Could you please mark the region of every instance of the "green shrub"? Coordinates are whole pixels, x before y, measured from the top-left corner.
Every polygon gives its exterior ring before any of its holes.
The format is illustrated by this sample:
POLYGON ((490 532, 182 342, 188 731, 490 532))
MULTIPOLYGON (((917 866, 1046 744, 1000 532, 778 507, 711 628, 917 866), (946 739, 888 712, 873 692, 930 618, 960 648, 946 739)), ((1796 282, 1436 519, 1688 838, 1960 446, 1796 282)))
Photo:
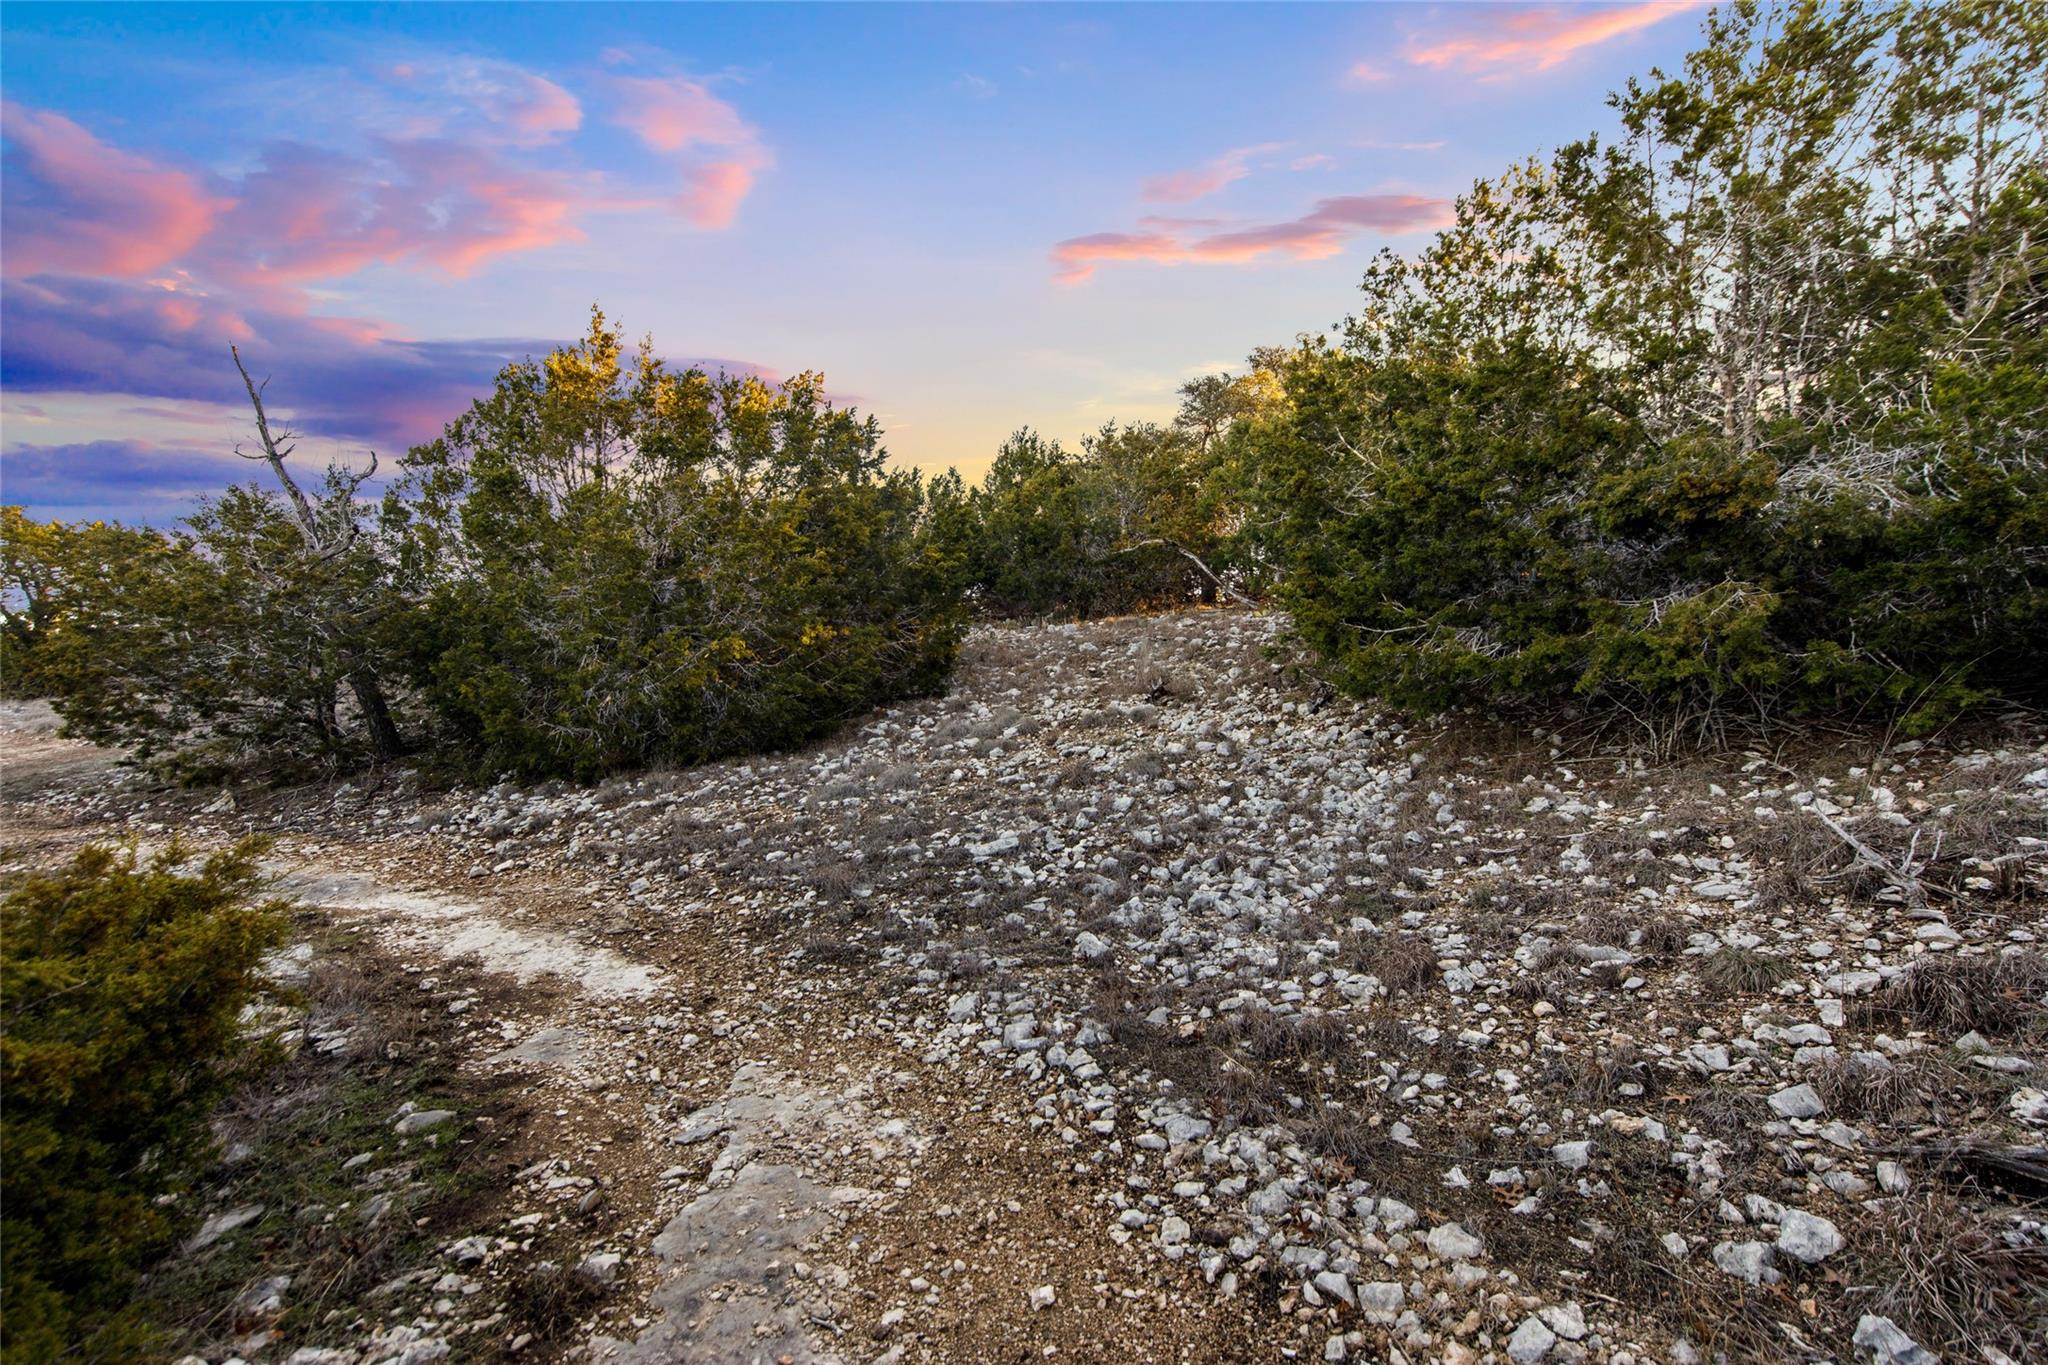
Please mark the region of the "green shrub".
POLYGON ((1078 454, 1025 428, 1005 442, 985 479, 968 499, 968 577, 981 610, 996 616, 1097 616, 1214 600, 1216 583, 1196 561, 1214 554, 1220 508, 1211 495, 1205 448, 1194 433, 1182 427, 1110 424, 1085 439, 1078 454))
POLYGON ((1277 367, 1287 397, 1224 437, 1249 503, 1242 539, 1283 574, 1282 599, 1344 687, 1432 710, 1456 703, 1583 702, 1637 718, 1663 742, 1718 739, 1728 718, 1876 709, 1922 731, 1991 696, 2048 701, 2048 330, 2048 274, 2039 245, 2048 222, 2048 97, 2039 60, 2048 14, 2016 0, 1953 0, 1921 6, 1726 7, 1706 20, 1707 41, 1678 74, 1655 72, 1614 98, 1623 133, 1612 146, 1591 138, 1476 187, 1458 202, 1455 224, 1415 258, 1380 257, 1339 347, 1309 343, 1277 367))
POLYGON ((179 1216, 159 1198, 180 1191, 208 1150, 207 1118, 247 1058, 237 1018, 259 989, 258 964, 284 935, 276 903, 258 904, 257 844, 245 843, 182 874, 176 845, 146 859, 132 850, 86 849, 57 874, 25 877, 0 901, 0 1090, 0 1163, 5 1183, 0 1349, 8 1360, 127 1360, 145 1352, 148 1333, 128 1303, 136 1275, 180 1233, 179 1216))

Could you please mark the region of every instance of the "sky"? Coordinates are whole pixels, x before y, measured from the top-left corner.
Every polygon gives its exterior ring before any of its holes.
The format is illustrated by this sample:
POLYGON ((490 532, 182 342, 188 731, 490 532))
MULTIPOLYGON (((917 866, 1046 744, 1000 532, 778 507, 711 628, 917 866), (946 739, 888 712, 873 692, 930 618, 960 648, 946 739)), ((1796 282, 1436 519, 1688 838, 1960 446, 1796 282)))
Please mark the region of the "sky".
POLYGON ((1419 250, 1474 180, 1612 123, 1605 93, 1693 47, 1702 9, 1686 0, 1602 4, 1118 5, 42 5, 9 1, 0 23, 0 498, 42 518, 174 522, 202 495, 261 471, 236 456, 249 422, 229 343, 271 384, 267 400, 301 432, 304 463, 402 455, 488 390, 496 369, 580 336, 593 303, 675 363, 776 377, 821 370, 835 400, 878 417, 896 461, 978 477, 1007 433, 1025 425, 1070 442, 1108 422, 1170 418, 1180 383, 1342 320, 1374 252, 1419 250))

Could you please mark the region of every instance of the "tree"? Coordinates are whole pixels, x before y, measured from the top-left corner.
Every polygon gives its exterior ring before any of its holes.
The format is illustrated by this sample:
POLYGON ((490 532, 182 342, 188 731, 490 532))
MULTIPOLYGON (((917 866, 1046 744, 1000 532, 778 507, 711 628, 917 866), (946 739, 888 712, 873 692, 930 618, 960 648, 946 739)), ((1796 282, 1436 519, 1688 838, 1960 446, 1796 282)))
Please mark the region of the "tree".
MULTIPOLYGON (((341 675, 354 695, 374 755, 382 760, 398 756, 405 747, 380 680, 376 651, 366 638, 366 630, 386 608, 380 593, 362 591, 376 576, 375 556, 357 555, 361 533, 358 500, 361 489, 374 475, 379 461, 372 451, 366 469, 355 471, 331 464, 317 502, 306 497, 285 463, 295 447, 295 435, 287 429, 274 434, 262 398, 268 383, 254 382, 234 345, 230 350, 252 405, 261 450, 255 457, 265 461, 282 489, 299 532, 304 552, 296 564, 281 556, 249 556, 244 562, 249 571, 265 578, 274 589, 316 588, 305 594, 315 632, 336 657, 341 675), (342 588, 340 592, 316 591, 329 583, 342 588), (339 563, 356 572, 330 573, 339 563)), ((224 527, 235 520, 231 512, 216 523, 224 527)))
POLYGON ((775 388, 752 378, 669 370, 644 342, 634 355, 597 310, 583 342, 501 372, 494 392, 407 458, 407 484, 387 498, 387 520, 400 540, 398 578, 412 607, 404 624, 413 681, 467 761, 480 772, 591 775, 624 766, 699 760, 802 742, 881 702, 934 689, 948 674, 960 634, 957 563, 930 533, 923 486, 915 474, 887 471, 878 426, 825 401, 822 377, 805 373, 775 388))

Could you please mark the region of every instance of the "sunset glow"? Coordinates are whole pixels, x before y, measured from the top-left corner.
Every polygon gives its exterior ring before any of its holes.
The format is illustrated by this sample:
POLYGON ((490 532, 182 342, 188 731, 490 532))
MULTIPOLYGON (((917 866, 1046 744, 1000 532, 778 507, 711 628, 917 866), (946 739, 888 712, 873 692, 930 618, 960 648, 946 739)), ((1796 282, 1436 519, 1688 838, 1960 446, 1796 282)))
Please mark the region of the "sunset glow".
POLYGON ((897 460, 977 474, 1006 433, 1025 424, 1069 440, 1107 420, 1163 417, 1184 380, 1340 319, 1371 253, 1422 246, 1476 177, 1605 124, 1604 93, 1629 73, 1676 60, 1695 37, 1695 6, 1657 1, 1619 4, 1142 7, 93 7, 11 4, 5 16, 4 203, 0 203, 6 499, 44 516, 174 520, 198 490, 249 474, 232 453, 243 423, 229 342, 273 378, 275 399, 320 451, 393 453, 435 434, 503 365, 575 334, 593 301, 685 363, 772 376, 821 369, 833 395, 879 417, 897 460))

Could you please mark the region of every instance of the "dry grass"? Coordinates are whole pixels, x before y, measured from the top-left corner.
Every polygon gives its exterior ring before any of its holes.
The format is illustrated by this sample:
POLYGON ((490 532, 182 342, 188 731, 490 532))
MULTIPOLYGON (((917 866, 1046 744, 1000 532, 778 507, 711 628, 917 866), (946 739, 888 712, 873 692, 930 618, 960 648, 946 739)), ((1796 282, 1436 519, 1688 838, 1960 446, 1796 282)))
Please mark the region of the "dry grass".
POLYGON ((1419 993, 1441 977, 1436 949, 1429 939, 1417 934, 1401 932, 1362 933, 1349 938, 1345 955, 1354 970, 1374 975, 1389 994, 1419 993))
POLYGON ((2042 1342, 2048 1341, 2048 1246, 2034 1239, 2015 1246, 1995 1223, 1946 1193, 1933 1191, 1884 1202, 1874 1220, 1851 1243, 1865 1250, 1858 1282, 1869 1287, 1868 1311, 1891 1317, 1924 1346, 1955 1359, 1988 1359, 1984 1348, 1991 1347, 2019 1360, 2038 1359, 2042 1342))
POLYGON ((2043 1002, 2048 993, 2048 957, 2038 952, 2018 951, 1992 956, 1964 957, 1952 954, 1929 957, 1895 979, 1888 989, 1863 1000, 1859 1014, 1868 1022, 1903 1021, 1909 1026, 1955 1035, 1971 1031, 1997 1037, 2025 1036, 2039 1032, 2048 1020, 2048 1009, 2043 1002))
POLYGON ((1771 990, 1795 974, 1797 965, 1783 956, 1746 948, 1724 946, 1701 963, 1699 974, 1703 986, 1717 998, 1726 999, 1738 995, 1763 993, 1771 990))

